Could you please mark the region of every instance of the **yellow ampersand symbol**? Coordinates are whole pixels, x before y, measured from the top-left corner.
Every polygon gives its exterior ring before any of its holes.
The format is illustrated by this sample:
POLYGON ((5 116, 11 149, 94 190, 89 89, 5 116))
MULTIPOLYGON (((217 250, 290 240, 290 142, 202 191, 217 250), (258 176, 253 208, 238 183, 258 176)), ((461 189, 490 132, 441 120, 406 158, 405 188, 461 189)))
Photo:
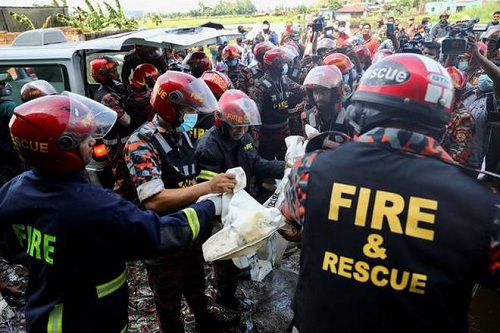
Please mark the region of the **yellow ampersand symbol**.
POLYGON ((386 249, 382 247, 381 246, 384 240, 383 240, 382 236, 381 236, 377 234, 370 234, 368 237, 367 242, 368 243, 363 246, 363 251, 366 256, 370 258, 378 258, 383 259, 387 258, 386 251, 386 249))

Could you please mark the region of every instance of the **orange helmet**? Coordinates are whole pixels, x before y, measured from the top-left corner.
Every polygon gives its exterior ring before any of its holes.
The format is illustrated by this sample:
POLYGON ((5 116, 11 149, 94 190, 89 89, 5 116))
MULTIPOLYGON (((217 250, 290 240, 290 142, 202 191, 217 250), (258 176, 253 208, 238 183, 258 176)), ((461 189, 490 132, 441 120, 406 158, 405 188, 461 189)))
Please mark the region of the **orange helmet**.
POLYGON ((237 59, 241 58, 241 51, 239 47, 237 45, 231 44, 232 45, 228 45, 223 48, 221 56, 224 61, 231 59, 237 59))
POLYGON ((225 123, 232 127, 261 125, 261 120, 258 108, 255 102, 243 92, 237 89, 230 89, 223 93, 218 103, 219 105, 219 110, 215 114, 215 125, 217 128, 221 128, 223 123, 225 123))
POLYGON ((151 95, 151 104, 160 117, 165 121, 175 124, 178 122, 177 115, 177 106, 187 106, 192 108, 198 112, 206 113, 210 113, 217 110, 217 101, 207 85, 203 79, 195 77, 187 73, 175 71, 168 71, 159 76, 156 82, 151 95))
POLYGON ((448 66, 450 67, 446 67, 446 69, 450 76, 452 81, 452 83, 455 89, 460 91, 464 89, 466 85, 467 81, 467 75, 454 66, 448 66))
POLYGON ((256 59, 259 63, 263 63, 263 58, 265 53, 269 50, 275 47, 276 47, 276 45, 269 41, 264 41, 262 42, 256 43, 253 49, 253 53, 256 59))
POLYGON ((207 56, 204 52, 196 51, 198 52, 193 52, 188 54, 183 61, 184 70, 191 73, 194 77, 198 78, 202 76, 205 71, 212 69, 212 64, 207 56))
POLYGON ((102 104, 78 94, 64 92, 60 95, 51 95, 38 98, 22 104, 16 108, 9 124, 14 147, 25 162, 33 167, 44 170, 63 172, 74 172, 83 170, 86 165, 79 152, 79 146, 87 137, 101 138, 110 130, 117 118, 117 113, 102 104))
POLYGON ((156 81, 161 74, 157 68, 153 65, 148 63, 144 63, 137 66, 134 71, 131 79, 130 84, 134 87, 140 90, 143 90, 147 88, 152 89, 156 81))
POLYGON ((324 60, 323 61, 323 65, 331 65, 335 66, 340 69, 343 75, 344 75, 348 74, 350 70, 354 67, 354 65, 348 56, 345 55, 341 53, 333 53, 327 56, 326 56, 324 60))
POLYGON ((228 90, 233 88, 233 84, 227 75, 221 72, 212 70, 208 70, 203 73, 201 77, 205 82, 208 86, 216 98, 218 100, 224 92, 228 90))
POLYGON ((105 84, 109 82, 114 79, 118 79, 117 67, 118 69, 119 64, 117 60, 110 56, 105 56, 98 58, 91 61, 90 64, 91 75, 94 80, 98 83, 105 84))
POLYGON ((449 74, 437 61, 421 55, 406 53, 398 53, 385 58, 373 64, 362 76, 358 86, 351 99, 352 103, 348 106, 346 114, 357 135, 358 134, 375 127, 388 120, 396 120, 433 131, 433 134, 440 133, 449 120, 454 102, 454 88, 449 74))
POLYGON ((57 94, 57 92, 53 86, 48 82, 44 80, 39 79, 39 80, 32 81, 27 83, 22 86, 20 92, 22 102, 26 102, 36 98, 51 95, 57 94))

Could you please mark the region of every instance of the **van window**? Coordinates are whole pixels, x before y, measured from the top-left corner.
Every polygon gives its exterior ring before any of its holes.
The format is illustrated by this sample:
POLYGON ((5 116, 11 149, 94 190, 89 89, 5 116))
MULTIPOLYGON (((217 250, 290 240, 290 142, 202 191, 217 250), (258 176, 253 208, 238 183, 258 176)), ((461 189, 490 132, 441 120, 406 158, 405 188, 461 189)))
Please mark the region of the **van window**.
POLYGON ((43 79, 52 84, 58 93, 59 93, 65 90, 69 90, 68 75, 64 67, 60 65, 55 64, 53 65, 31 65, 19 67, 9 66, 0 66, 0 80, 7 82, 12 86, 12 93, 8 98, 19 104, 23 101, 21 101, 20 93, 22 86, 28 82, 39 79, 43 79))
POLYGON ((105 56, 110 56, 117 60, 119 64, 118 69, 118 73, 122 74, 121 73, 123 62, 124 57, 126 53, 126 52, 108 52, 104 53, 93 53, 89 55, 86 57, 87 77, 87 83, 90 85, 98 85, 92 77, 90 73, 91 65, 90 67, 90 62, 95 59, 105 56))

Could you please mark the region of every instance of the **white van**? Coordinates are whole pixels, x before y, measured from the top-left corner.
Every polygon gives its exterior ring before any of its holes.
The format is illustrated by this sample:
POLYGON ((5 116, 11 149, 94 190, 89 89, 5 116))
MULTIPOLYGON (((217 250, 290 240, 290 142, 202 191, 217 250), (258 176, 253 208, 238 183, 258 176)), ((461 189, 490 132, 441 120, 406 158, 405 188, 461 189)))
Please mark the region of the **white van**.
MULTIPOLYGON (((201 46, 211 44, 222 44, 230 39, 234 39, 240 36, 238 32, 207 27, 185 27, 181 28, 160 28, 123 33, 87 41, 77 42, 68 42, 62 30, 55 28, 31 30, 20 34, 9 46, 0 46, 0 81, 7 81, 12 87, 12 93, 9 99, 21 104, 20 89, 25 83, 37 79, 43 79, 51 83, 58 92, 69 91, 92 98, 99 87, 90 75, 89 66, 90 61, 103 55, 110 55, 120 59, 137 44, 159 47, 166 49, 186 50, 196 46, 201 46)), ((95 156, 95 160, 87 168, 91 181, 106 187, 112 187, 106 156, 95 156)))

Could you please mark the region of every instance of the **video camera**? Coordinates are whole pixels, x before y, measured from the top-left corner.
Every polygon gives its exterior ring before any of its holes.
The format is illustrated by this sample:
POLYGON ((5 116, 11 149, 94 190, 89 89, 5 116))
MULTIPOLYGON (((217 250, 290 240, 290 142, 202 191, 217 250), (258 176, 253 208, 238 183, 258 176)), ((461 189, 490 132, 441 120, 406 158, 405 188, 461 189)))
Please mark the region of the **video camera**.
POLYGON ((313 21, 313 23, 308 25, 308 27, 311 27, 314 33, 315 32, 322 32, 324 28, 325 24, 324 18, 321 16, 320 16, 313 21))
POLYGON ((411 39, 409 39, 405 38, 400 40, 401 49, 401 53, 409 53, 422 54, 422 53, 421 47, 424 40, 423 36, 419 33, 418 33, 411 39))
POLYGON ((442 40, 442 44, 441 48, 444 55, 459 55, 463 54, 467 51, 468 35, 470 34, 474 34, 474 26, 479 22, 479 18, 475 18, 463 23, 455 24, 446 37, 442 40))

